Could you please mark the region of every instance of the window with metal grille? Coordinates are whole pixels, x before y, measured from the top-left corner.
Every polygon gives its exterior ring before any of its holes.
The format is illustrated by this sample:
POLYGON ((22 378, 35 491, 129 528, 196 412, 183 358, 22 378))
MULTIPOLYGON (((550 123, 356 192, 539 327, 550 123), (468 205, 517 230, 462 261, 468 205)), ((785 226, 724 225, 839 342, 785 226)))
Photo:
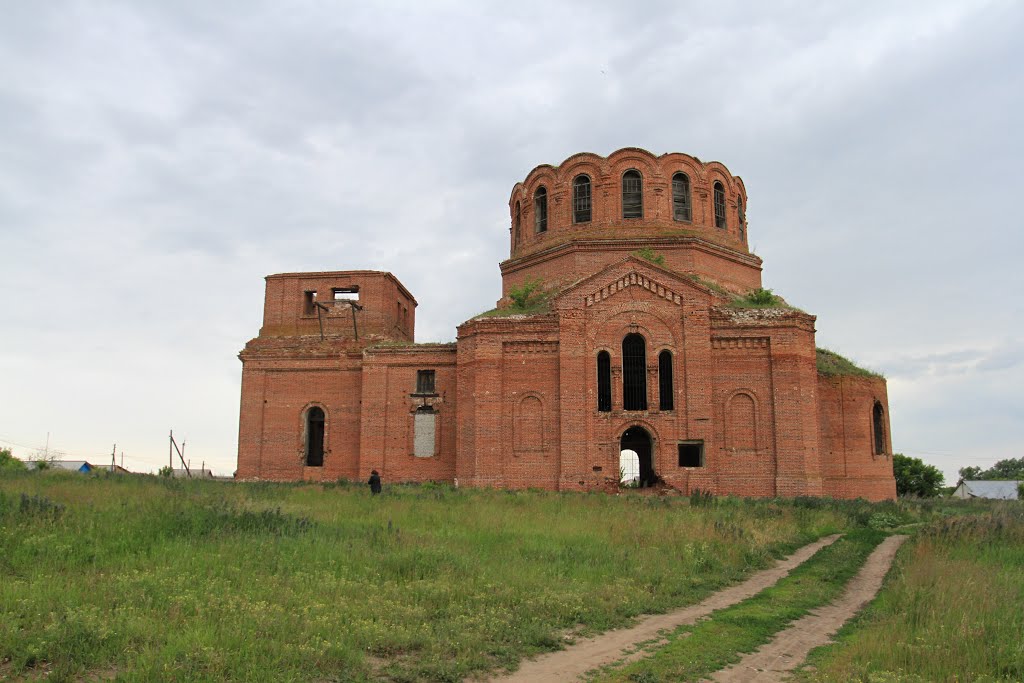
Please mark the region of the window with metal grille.
POLYGON ((673 213, 674 220, 679 221, 692 221, 692 213, 690 193, 690 182, 688 176, 684 173, 675 173, 672 179, 673 213))
POLYGON ((722 184, 716 181, 714 184, 714 206, 715 224, 717 228, 727 228, 726 218, 725 195, 724 188, 722 184))
POLYGON ((325 414, 321 408, 314 406, 307 411, 306 426, 306 466, 317 467, 323 466, 324 448, 324 436, 325 414))
POLYGON ((873 407, 873 425, 874 447, 874 454, 879 455, 884 454, 885 450, 884 417, 884 412, 881 403, 876 401, 873 407))
POLYGON ((597 380, 598 402, 598 411, 605 412, 611 411, 612 405, 611 376, 611 367, 610 354, 606 351, 599 351, 597 358, 597 380))
POLYGON ((624 173, 622 179, 622 204, 623 218, 643 218, 642 192, 642 178, 640 172, 635 170, 631 170, 624 173))
POLYGON ((673 371, 672 353, 664 349, 659 355, 659 402, 660 410, 665 411, 674 410, 673 371))
POLYGON ((592 215, 591 192, 591 181, 589 177, 585 175, 580 175, 575 178, 573 182, 573 211, 574 223, 581 223, 591 221, 592 215))
POLYGON ((417 370, 416 395, 431 395, 435 394, 435 370, 417 370))
POLYGON ((535 229, 537 233, 546 232, 547 228, 547 192, 545 187, 541 186, 536 191, 534 195, 534 214, 535 229))
POLYGON ((704 467, 704 446, 703 441, 690 441, 678 443, 678 467, 704 467))
POLYGON ((625 336, 622 344, 623 352, 623 410, 647 410, 646 373, 646 357, 645 340, 640 334, 632 333, 625 336))

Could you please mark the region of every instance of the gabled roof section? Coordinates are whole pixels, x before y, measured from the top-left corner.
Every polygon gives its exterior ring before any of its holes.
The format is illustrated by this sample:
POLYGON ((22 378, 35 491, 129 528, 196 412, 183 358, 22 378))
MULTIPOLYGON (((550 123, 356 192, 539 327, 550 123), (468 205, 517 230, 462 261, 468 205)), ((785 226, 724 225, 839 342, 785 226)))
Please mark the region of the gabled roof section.
POLYGON ((1022 482, 1010 480, 980 480, 968 481, 961 481, 957 494, 962 488, 963 497, 971 497, 1006 500, 1018 500, 1018 487, 1022 482))
POLYGON ((568 287, 558 294, 554 299, 554 308, 565 308, 579 306, 581 302, 587 307, 611 298, 631 288, 638 288, 648 291, 653 295, 676 305, 682 305, 682 293, 687 290, 696 291, 705 297, 713 297, 714 293, 710 289, 683 275, 666 269, 634 255, 629 255, 621 261, 614 263, 568 287))

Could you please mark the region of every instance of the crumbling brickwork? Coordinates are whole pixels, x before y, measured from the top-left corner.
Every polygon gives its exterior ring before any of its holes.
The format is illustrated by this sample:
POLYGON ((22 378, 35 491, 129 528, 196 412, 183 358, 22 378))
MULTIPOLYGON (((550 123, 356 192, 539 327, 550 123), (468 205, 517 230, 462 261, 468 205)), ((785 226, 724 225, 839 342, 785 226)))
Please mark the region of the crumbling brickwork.
POLYGON ((642 480, 686 493, 696 489, 746 496, 820 495, 882 499, 895 497, 885 379, 871 376, 823 376, 816 367, 815 316, 783 306, 745 309, 736 298, 761 286, 761 260, 747 251, 746 188, 719 162, 705 163, 685 154, 652 155, 644 150, 624 149, 606 157, 577 154, 558 166, 539 166, 514 187, 510 200, 510 258, 501 264, 503 289, 498 311, 463 322, 453 344, 414 344, 415 299, 391 273, 364 271, 283 274, 268 277, 263 327, 244 349, 238 464, 238 477, 283 480, 365 479, 376 468, 386 481, 457 481, 460 485, 563 490, 612 490, 618 485, 621 450, 638 452, 642 480), (529 281, 540 285, 525 309, 513 307, 512 297, 529 281))

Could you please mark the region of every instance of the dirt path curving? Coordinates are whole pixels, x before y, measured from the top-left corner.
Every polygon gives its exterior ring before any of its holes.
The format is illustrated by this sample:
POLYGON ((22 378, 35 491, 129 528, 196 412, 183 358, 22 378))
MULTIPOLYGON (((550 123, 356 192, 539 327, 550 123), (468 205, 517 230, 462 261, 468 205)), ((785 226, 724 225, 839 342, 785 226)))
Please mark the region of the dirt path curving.
POLYGON ((494 682, 515 683, 538 683, 576 680, 586 671, 617 661, 641 658, 643 653, 626 654, 640 642, 659 639, 661 631, 693 623, 717 610, 726 608, 751 597, 776 583, 822 548, 836 541, 840 535, 835 533, 801 548, 769 569, 758 571, 741 583, 716 592, 700 603, 665 614, 645 617, 634 627, 611 631, 591 638, 583 639, 563 650, 542 655, 534 659, 523 662, 517 672, 489 679, 494 682))
POLYGON ((722 683, 778 683, 804 661, 811 649, 828 643, 841 626, 852 617, 877 594, 899 548, 907 536, 889 536, 874 550, 838 600, 815 610, 778 633, 771 641, 758 650, 744 657, 740 662, 713 675, 710 680, 722 683))

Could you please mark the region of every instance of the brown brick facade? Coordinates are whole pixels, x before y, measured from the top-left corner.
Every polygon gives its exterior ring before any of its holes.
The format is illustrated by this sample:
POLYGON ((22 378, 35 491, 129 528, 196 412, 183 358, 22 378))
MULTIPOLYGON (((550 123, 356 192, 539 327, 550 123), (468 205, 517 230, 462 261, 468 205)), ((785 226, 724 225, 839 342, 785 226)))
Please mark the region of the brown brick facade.
POLYGON ((717 162, 703 163, 683 153, 654 156, 643 150, 623 149, 607 157, 577 154, 556 167, 540 166, 514 187, 510 201, 510 258, 502 264, 504 310, 462 323, 455 344, 413 344, 415 298, 390 274, 371 271, 269 275, 262 329, 244 348, 238 466, 238 477, 283 480, 365 479, 376 468, 386 481, 458 481, 460 485, 567 490, 611 489, 616 485, 623 446, 639 452, 642 478, 681 490, 757 496, 819 495, 881 499, 895 497, 885 382, 882 378, 819 375, 816 364, 814 316, 790 308, 736 308, 730 294, 760 287, 761 260, 747 251, 744 183, 717 162), (541 281, 546 300, 523 315, 510 308, 509 294, 529 281, 541 281))

